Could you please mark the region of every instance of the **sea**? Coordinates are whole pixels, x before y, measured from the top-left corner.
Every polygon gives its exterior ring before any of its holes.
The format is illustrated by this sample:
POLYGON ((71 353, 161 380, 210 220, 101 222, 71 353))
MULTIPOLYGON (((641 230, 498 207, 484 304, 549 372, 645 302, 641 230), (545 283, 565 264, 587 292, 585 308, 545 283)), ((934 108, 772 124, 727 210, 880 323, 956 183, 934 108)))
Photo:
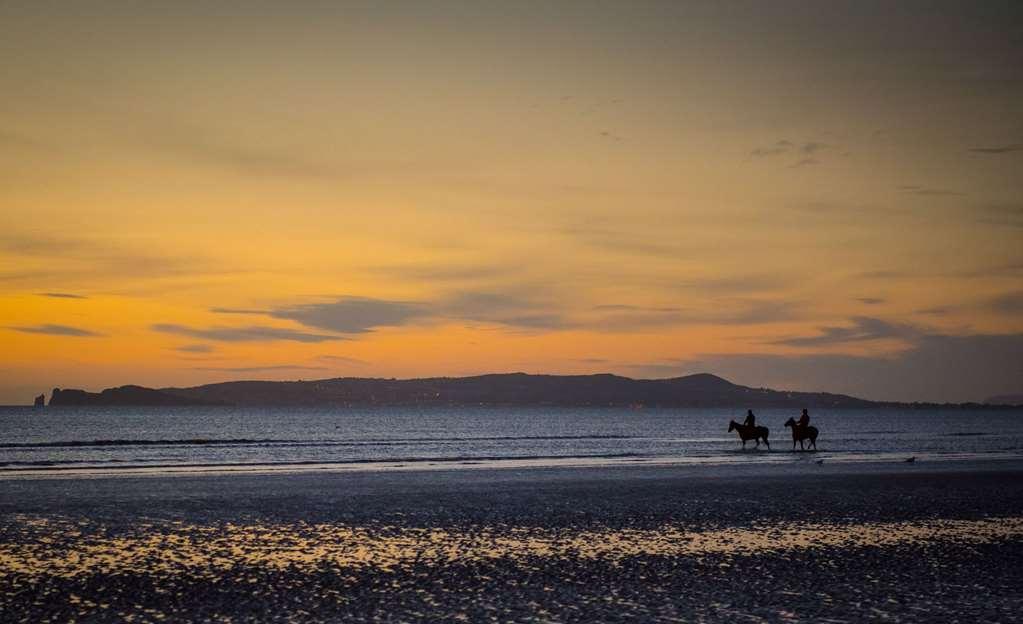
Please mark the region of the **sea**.
POLYGON ((793 452, 791 433, 782 423, 799 412, 787 409, 756 410, 758 424, 769 427, 770 449, 749 442, 743 450, 736 434, 727 432, 730 419, 743 420, 744 409, 695 409, 520 407, 370 407, 366 408, 222 407, 64 407, 58 408, 0 407, 0 476, 30 475, 227 472, 236 471, 462 469, 509 466, 551 466, 647 463, 686 464, 784 463, 812 460, 834 462, 939 461, 1023 458, 1023 410, 914 409, 811 410, 811 423, 820 430, 817 452, 793 452))

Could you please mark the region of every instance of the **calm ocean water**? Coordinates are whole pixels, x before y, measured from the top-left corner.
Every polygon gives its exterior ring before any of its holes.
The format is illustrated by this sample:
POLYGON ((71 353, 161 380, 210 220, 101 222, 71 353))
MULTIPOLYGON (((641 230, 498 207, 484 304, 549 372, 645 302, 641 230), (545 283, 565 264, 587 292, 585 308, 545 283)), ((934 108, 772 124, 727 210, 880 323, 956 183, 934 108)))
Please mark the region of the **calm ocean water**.
MULTIPOLYGON (((807 454, 792 455, 790 431, 781 425, 797 410, 757 410, 758 423, 770 427, 773 451, 740 451, 737 436, 726 432, 729 419, 741 420, 744 412, 736 409, 492 408, 46 408, 0 407, 0 471, 115 471, 124 470, 237 469, 326 464, 365 469, 425 466, 453 467, 507 463, 606 463, 648 461, 691 463, 772 462, 805 460, 807 454)), ((1023 457, 1023 411, 912 410, 838 410, 811 412, 812 423, 821 429, 818 457, 836 461, 887 461, 914 456, 929 460, 1023 457)))

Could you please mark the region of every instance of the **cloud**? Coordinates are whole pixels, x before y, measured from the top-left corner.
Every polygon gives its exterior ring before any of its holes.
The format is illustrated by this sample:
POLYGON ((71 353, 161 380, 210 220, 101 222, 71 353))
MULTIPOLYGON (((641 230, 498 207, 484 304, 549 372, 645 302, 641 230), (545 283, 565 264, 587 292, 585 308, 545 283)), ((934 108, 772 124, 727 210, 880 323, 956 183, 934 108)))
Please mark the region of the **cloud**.
POLYGON ((624 304, 608 304, 597 306, 593 310, 604 313, 586 325, 596 329, 609 330, 625 330, 664 326, 676 326, 698 324, 743 325, 770 323, 791 320, 796 316, 796 307, 792 302, 782 301, 739 299, 716 300, 714 311, 697 310, 669 307, 643 307, 624 304))
POLYGON ((909 324, 894 323, 871 317, 855 317, 851 319, 852 325, 843 327, 831 326, 820 327, 818 336, 793 337, 767 341, 766 344, 770 344, 803 347, 815 347, 887 339, 915 339, 924 333, 917 327, 909 324))
POLYGON ((38 296, 45 297, 53 298, 76 299, 87 299, 87 296, 68 293, 50 292, 44 293, 37 293, 38 296))
POLYGON ((593 307, 594 310, 604 312, 604 311, 623 312, 642 312, 665 313, 681 313, 683 310, 677 307, 647 307, 628 304, 601 304, 593 307))
POLYGON ((161 323, 150 326, 153 331, 178 335, 207 340, 230 342, 265 341, 274 341, 278 340, 308 343, 316 343, 333 340, 341 340, 345 338, 338 336, 307 333, 285 328, 260 326, 236 327, 193 328, 174 324, 161 323))
POLYGON ((644 234, 628 232, 614 225, 606 225, 587 222, 566 227, 561 230, 563 234, 586 246, 596 248, 606 252, 614 252, 632 255, 644 255, 675 258, 683 257, 692 251, 692 247, 684 248, 677 242, 669 242, 657 239, 655 234, 644 234))
POLYGON ((792 283, 792 279, 778 275, 749 273, 745 275, 708 278, 703 278, 687 281, 676 281, 671 285, 677 289, 694 289, 702 292, 727 293, 748 293, 777 290, 792 283))
POLYGON ((1002 154, 1023 151, 1023 143, 1019 143, 1015 144, 1011 144, 998 146, 991 146, 970 148, 969 152, 988 154, 1002 154))
POLYGON ((909 274, 901 271, 887 270, 875 270, 859 273, 858 277, 869 279, 896 279, 909 277, 909 274))
POLYGON ((750 156, 754 158, 758 158, 775 156, 787 153, 791 151, 795 147, 793 143, 787 140, 780 140, 769 146, 755 148, 750 152, 750 156))
POLYGON ((924 196, 961 196, 966 194, 958 191, 948 189, 927 187, 916 185, 901 185, 896 188, 904 194, 908 194, 924 196))
POLYGON ((307 326, 343 333, 364 333, 383 326, 399 326, 427 315, 430 311, 421 304, 412 302, 383 300, 349 296, 344 296, 332 302, 295 305, 269 311, 269 315, 275 318, 292 320, 307 326))
POLYGON ((1023 334, 982 334, 957 336, 932 334, 919 336, 909 348, 901 352, 873 357, 837 354, 783 355, 779 354, 705 354, 692 359, 655 362, 650 369, 638 364, 632 367, 636 371, 671 376, 695 372, 713 372, 740 384, 795 390, 836 392, 878 400, 954 402, 980 401, 990 396, 1023 392, 1023 334))
POLYGON ((988 306, 991 310, 1008 315, 1013 316, 1023 314, 1023 291, 1017 291, 1006 293, 995 298, 990 301, 988 306))
POLYGON ((15 282, 32 282, 37 288, 41 282, 58 288, 72 281, 78 286, 90 280, 105 285, 110 277, 131 278, 141 280, 230 273, 220 265, 195 255, 163 255, 150 249, 142 249, 110 240, 106 241, 35 234, 31 232, 0 235, 0 251, 41 261, 37 262, 42 268, 25 271, 0 272, 0 281, 15 282))
POLYGON ((34 326, 17 326, 8 328, 16 331, 26 333, 76 337, 96 337, 104 335, 92 331, 64 325, 54 324, 43 324, 34 326))
POLYGON ((193 367, 192 370, 196 370, 218 372, 243 373, 283 371, 291 371, 295 370, 302 371, 319 371, 328 370, 327 367, 317 366, 291 365, 270 365, 266 366, 234 367, 193 367))
POLYGON ((28 149, 37 150, 45 148, 45 144, 35 139, 22 134, 2 129, 0 129, 0 148, 21 150, 28 149))
POLYGON ((528 329, 566 329, 573 324, 552 304, 540 302, 516 293, 474 292, 459 292, 450 295, 438 303, 438 312, 443 316, 462 320, 495 323, 528 329))
POLYGON ((261 177, 321 179, 335 177, 338 173, 329 166, 309 160, 284 148, 269 146, 244 145, 240 142, 215 136, 213 132, 191 127, 177 127, 171 129, 153 126, 141 140, 141 145, 152 151, 169 155, 196 165, 218 168, 247 176, 261 177))
POLYGON ((331 355, 319 355, 314 358, 315 360, 328 362, 346 364, 365 365, 369 362, 355 358, 343 356, 331 355))
POLYGON ((291 305, 263 311, 214 308, 215 311, 226 313, 263 314, 273 318, 295 321, 305 326, 346 334, 364 334, 382 327, 402 326, 417 322, 442 319, 492 323, 527 329, 550 329, 563 328, 569 325, 567 319, 551 305, 513 294, 467 291, 459 291, 431 301, 400 301, 351 296, 344 296, 329 302, 291 305))
POLYGON ((485 266, 474 262, 468 265, 464 264, 455 266, 429 266, 417 265, 372 267, 367 269, 375 273, 398 277, 402 279, 427 281, 432 282, 454 282, 483 280, 497 278, 508 275, 514 272, 516 268, 511 265, 495 265, 485 266))
POLYGON ((861 297, 856 300, 867 305, 877 305, 885 302, 886 300, 882 298, 872 297, 861 297))
POLYGON ((204 344, 188 344, 175 347, 176 352, 177 351, 188 353, 209 353, 214 351, 214 347, 212 345, 204 344))
POLYGON ((213 313, 224 314, 258 315, 263 315, 268 314, 268 310, 250 309, 243 309, 231 308, 215 307, 208 310, 213 313))
POLYGON ((983 215, 977 218, 977 222, 993 225, 1023 228, 1023 204, 993 204, 983 208, 983 215))
POLYGON ((835 147, 829 144, 817 141, 809 141, 797 144, 787 140, 780 140, 771 145, 755 148, 750 152, 749 157, 754 159, 784 156, 795 156, 799 158, 787 167, 790 168, 799 168, 821 164, 820 158, 816 157, 826 150, 835 147))

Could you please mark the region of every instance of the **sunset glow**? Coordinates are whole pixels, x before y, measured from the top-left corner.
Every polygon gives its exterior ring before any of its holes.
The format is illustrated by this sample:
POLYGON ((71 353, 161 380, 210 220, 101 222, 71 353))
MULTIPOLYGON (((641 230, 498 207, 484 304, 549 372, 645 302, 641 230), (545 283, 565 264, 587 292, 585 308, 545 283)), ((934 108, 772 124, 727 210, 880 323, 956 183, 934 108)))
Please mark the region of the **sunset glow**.
POLYGON ((309 379, 343 376, 415 377, 513 371, 664 377, 708 371, 748 385, 841 392, 878 399, 964 401, 1023 391, 1023 75, 1018 14, 960 3, 921 14, 909 6, 815 3, 781 11, 776 3, 378 3, 255 3, 242 13, 225 5, 52 4, 41 1, 0 6, 0 265, 0 403, 23 403, 53 387, 180 386, 235 379, 309 379))

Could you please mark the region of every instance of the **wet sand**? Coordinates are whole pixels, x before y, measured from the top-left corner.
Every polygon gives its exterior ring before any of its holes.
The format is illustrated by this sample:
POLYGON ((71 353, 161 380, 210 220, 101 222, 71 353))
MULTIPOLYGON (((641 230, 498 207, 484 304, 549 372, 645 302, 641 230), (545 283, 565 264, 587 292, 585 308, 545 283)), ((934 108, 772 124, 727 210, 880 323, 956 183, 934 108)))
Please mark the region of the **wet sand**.
POLYGON ((818 621, 1023 622, 1023 464, 1016 461, 941 465, 909 464, 708 468, 634 467, 355 473, 0 479, 0 613, 4 622, 129 621, 452 621, 818 621))

